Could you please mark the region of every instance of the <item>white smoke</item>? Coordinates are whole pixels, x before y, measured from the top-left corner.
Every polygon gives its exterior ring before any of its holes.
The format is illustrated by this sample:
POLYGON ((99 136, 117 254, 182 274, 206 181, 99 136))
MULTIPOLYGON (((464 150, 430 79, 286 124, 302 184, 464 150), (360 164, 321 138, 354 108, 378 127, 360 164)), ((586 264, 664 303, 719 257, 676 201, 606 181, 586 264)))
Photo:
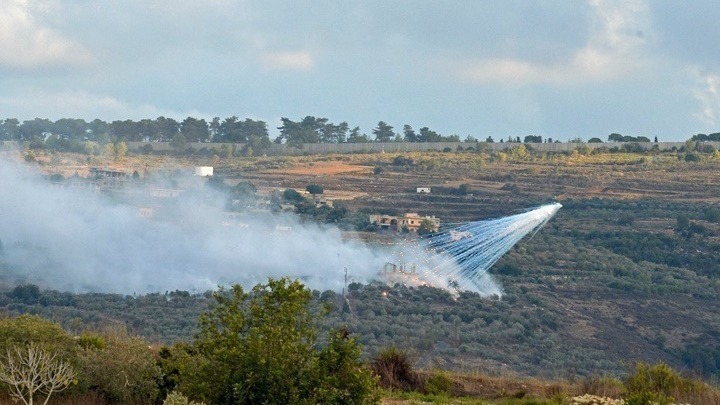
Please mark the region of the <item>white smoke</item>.
POLYGON ((3 245, 1 259, 12 272, 5 275, 12 283, 34 283, 47 288, 78 292, 91 291, 98 292, 141 293, 179 289, 199 292, 234 283, 250 286, 273 277, 287 276, 300 279, 311 288, 341 290, 344 282, 344 268, 348 269, 351 280, 365 282, 375 278, 385 260, 383 249, 374 249, 356 241, 343 241, 340 230, 334 227, 302 224, 293 215, 276 217, 268 215, 263 219, 246 216, 240 220, 248 227, 222 226, 226 218, 222 209, 191 199, 183 203, 165 205, 163 219, 149 219, 140 217, 137 206, 112 201, 104 195, 85 190, 55 187, 28 166, 17 164, 0 155, 0 239, 3 245))
MULTIPOLYGON (((148 191, 128 187, 123 198, 113 198, 90 189, 55 186, 30 166, 17 163, 0 154, 0 261, 7 272, 0 280, 11 283, 33 283, 45 288, 77 292, 143 293, 182 290, 201 292, 236 283, 249 287, 273 277, 289 277, 299 279, 312 289, 341 291, 346 269, 350 280, 364 283, 377 279, 409 285, 428 285, 456 292, 458 287, 485 295, 502 295, 502 288, 487 271, 488 267, 526 234, 551 217, 557 209, 533 219, 533 227, 515 230, 514 216, 488 223, 510 223, 503 226, 493 226, 489 239, 505 241, 501 246, 491 245, 485 254, 495 255, 480 272, 473 270, 473 284, 463 283, 459 268, 451 249, 441 253, 420 243, 410 242, 388 247, 370 246, 352 239, 346 240, 337 227, 303 223, 294 215, 246 214, 229 227, 223 207, 224 195, 209 195, 211 188, 200 187, 191 198, 179 198, 161 203, 149 201, 148 191), (380 275, 387 262, 417 265, 415 274, 380 275), (160 215, 151 219, 141 217, 138 209, 148 202, 159 206, 160 215), (509 230, 513 237, 511 242, 504 236, 509 230)), ((463 238, 451 245, 465 243, 463 238)))

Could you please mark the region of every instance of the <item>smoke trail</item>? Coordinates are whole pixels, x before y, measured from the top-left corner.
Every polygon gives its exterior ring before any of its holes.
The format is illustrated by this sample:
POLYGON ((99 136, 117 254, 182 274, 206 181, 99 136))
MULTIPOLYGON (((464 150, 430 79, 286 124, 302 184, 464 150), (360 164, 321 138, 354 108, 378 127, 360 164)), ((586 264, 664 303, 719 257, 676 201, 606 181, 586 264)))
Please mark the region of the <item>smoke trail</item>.
POLYGON ((444 260, 432 270, 436 275, 452 281, 458 290, 482 291, 487 282, 489 276, 488 271, 503 255, 528 234, 535 233, 550 220, 563 205, 556 203, 542 206, 524 213, 497 219, 467 223, 432 238, 428 242, 429 246, 442 254, 444 260))
POLYGON ((472 222, 447 229, 441 233, 426 240, 424 244, 413 248, 400 249, 394 252, 394 258, 400 265, 399 275, 396 268, 387 276, 391 279, 405 280, 413 284, 426 284, 452 291, 474 291, 484 296, 491 295, 502 295, 502 289, 488 271, 501 257, 524 237, 530 233, 534 234, 547 223, 562 206, 558 202, 536 208, 527 212, 503 218, 472 222), (412 261, 413 257, 422 257, 416 253, 420 249, 432 253, 416 264, 412 261))

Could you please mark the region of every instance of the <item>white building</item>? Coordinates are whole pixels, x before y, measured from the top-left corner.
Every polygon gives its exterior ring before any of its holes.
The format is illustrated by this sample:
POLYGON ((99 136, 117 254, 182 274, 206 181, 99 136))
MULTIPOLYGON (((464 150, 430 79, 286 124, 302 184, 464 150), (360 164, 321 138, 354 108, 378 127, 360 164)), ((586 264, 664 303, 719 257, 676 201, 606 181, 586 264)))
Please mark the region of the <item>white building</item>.
POLYGON ((195 173, 194 171, 195 176, 207 177, 208 176, 213 176, 213 167, 207 166, 197 166, 199 167, 195 167, 195 173))

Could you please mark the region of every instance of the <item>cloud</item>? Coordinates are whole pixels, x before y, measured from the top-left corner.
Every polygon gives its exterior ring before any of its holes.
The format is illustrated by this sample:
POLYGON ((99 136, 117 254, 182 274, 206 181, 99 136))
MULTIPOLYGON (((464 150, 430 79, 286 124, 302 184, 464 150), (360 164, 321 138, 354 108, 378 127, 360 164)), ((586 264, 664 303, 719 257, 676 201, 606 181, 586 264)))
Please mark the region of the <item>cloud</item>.
POLYGON ((629 1, 597 0, 590 0, 589 3, 593 10, 595 27, 586 44, 564 60, 547 63, 511 58, 491 58, 462 62, 455 70, 458 77, 465 81, 477 83, 497 83, 521 85, 542 83, 561 84, 569 84, 581 82, 611 80, 630 74, 643 66, 646 62, 643 58, 643 50, 651 34, 647 4, 642 0, 629 1))
POLYGON ((720 122, 720 75, 697 70, 695 71, 699 83, 697 88, 693 92, 694 98, 700 103, 701 109, 693 117, 704 123, 714 127, 720 122))
POLYGON ((37 17, 48 14, 52 9, 52 3, 44 1, 22 0, 5 0, 0 3, 0 48, 4 51, 0 52, 0 66, 5 66, 13 68, 25 69, 55 65, 82 65, 90 62, 94 59, 88 50, 64 37, 59 33, 48 27, 42 25, 37 17))
POLYGON ((272 69, 291 70, 309 70, 313 68, 314 62, 312 55, 308 52, 304 51, 287 51, 285 52, 263 52, 261 55, 261 59, 264 67, 272 69))
POLYGON ((112 96, 92 94, 84 91, 49 92, 33 89, 23 89, 22 95, 6 96, 0 96, 0 110, 15 112, 15 117, 21 119, 30 119, 38 116, 38 111, 42 111, 42 118, 58 119, 70 117, 77 118, 113 120, 140 119, 162 116, 180 119, 190 116, 201 118, 211 118, 211 115, 194 110, 188 111, 175 111, 161 108, 151 104, 142 104, 136 105, 125 102, 112 96))

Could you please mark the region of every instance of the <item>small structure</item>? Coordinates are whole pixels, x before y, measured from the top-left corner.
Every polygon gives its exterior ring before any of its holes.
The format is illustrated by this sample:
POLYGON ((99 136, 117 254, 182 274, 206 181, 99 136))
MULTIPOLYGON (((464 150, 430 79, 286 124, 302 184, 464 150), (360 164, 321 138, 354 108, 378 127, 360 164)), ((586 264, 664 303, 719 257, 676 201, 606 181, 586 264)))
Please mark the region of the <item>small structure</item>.
POLYGON ((430 194, 431 192, 431 188, 429 187, 417 187, 416 189, 416 193, 421 194, 430 194))
POLYGON ((434 233, 439 229, 440 223, 439 219, 434 216, 426 216, 422 217, 415 213, 406 213, 406 214, 398 216, 375 214, 370 215, 369 219, 371 223, 377 225, 382 229, 397 230, 405 228, 412 232, 417 232, 422 225, 424 221, 429 221, 431 225, 431 229, 434 233))
POLYGON ((419 273, 417 271, 417 266, 412 263, 404 263, 398 264, 387 262, 384 265, 382 270, 379 275, 381 279, 384 279, 387 285, 392 286, 396 284, 400 284, 408 286, 418 286, 426 284, 421 278, 419 273))
POLYGON ((150 190, 150 195, 154 198, 175 198, 179 197, 182 192, 181 190, 173 189, 168 189, 154 188, 150 190))
POLYGON ((195 167, 194 175, 204 177, 213 176, 213 167, 209 166, 197 166, 199 167, 195 167))
POLYGON ((102 169, 92 167, 94 168, 90 168, 90 177, 97 180, 102 179, 108 178, 119 179, 125 179, 129 177, 127 173, 118 170, 102 169))
POLYGON ((125 172, 117 170, 104 169, 94 168, 90 168, 90 174, 89 181, 98 189, 106 190, 119 189, 123 187, 130 178, 130 176, 125 172))
POLYGON ((313 200, 314 203, 316 208, 322 208, 320 207, 326 206, 330 208, 333 208, 333 201, 326 198, 318 197, 314 197, 313 200))

